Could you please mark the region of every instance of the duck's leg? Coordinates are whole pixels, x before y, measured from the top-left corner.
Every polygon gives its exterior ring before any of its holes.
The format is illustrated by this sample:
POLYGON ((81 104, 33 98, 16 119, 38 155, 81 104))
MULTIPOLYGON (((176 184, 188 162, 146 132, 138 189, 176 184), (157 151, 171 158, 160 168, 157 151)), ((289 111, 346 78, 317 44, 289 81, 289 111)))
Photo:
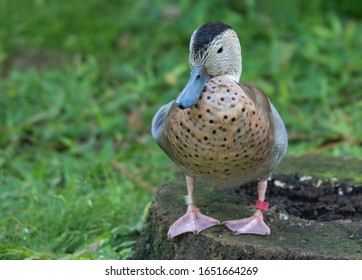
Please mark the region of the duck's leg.
POLYGON ((249 218, 241 219, 239 220, 227 221, 223 223, 231 230, 232 230, 235 235, 242 234, 249 234, 268 235, 270 234, 270 230, 263 220, 263 216, 262 211, 267 211, 269 204, 263 200, 265 200, 265 196, 267 185, 267 179, 263 179, 258 182, 258 199, 256 203, 256 210, 253 216, 249 218))
POLYGON ((191 177, 186 175, 187 190, 188 194, 185 198, 187 206, 187 213, 177 220, 170 228, 168 232, 168 238, 171 239, 174 237, 187 232, 192 232, 195 234, 199 234, 203 230, 212 226, 220 224, 220 222, 214 218, 203 215, 197 207, 193 199, 194 185, 194 179, 191 177))

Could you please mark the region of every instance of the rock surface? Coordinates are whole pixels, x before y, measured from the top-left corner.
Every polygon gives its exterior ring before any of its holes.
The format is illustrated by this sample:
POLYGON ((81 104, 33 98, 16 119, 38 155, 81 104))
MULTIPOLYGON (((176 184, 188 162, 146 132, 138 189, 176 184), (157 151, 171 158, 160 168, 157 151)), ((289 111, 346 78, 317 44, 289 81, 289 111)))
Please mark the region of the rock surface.
MULTIPOLYGON (((187 191, 183 175, 159 189, 149 210, 144 228, 136 245, 136 259, 362 259, 362 161, 355 159, 335 158, 320 156, 286 157, 268 184, 267 199, 270 203, 270 208, 265 214, 265 219, 271 230, 271 236, 240 235, 235 236, 223 225, 207 229, 197 236, 191 233, 184 234, 171 241, 167 239, 167 232, 172 223, 185 213, 186 209, 183 198, 187 191)), ((222 221, 250 216, 254 210, 253 205, 256 199, 256 183, 251 183, 228 191, 197 184, 195 196, 199 208, 204 213, 222 221)))

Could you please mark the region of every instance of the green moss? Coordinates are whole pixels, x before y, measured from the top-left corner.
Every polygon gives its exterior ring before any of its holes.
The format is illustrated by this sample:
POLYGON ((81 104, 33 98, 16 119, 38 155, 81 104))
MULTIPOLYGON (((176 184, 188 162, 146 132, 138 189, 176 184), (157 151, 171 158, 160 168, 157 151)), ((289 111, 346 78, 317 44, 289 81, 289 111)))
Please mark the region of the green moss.
POLYGON ((352 183, 362 183, 362 160, 351 157, 334 157, 318 155, 306 155, 304 156, 289 156, 284 158, 280 165, 274 173, 277 174, 281 173, 284 174, 296 174, 302 176, 307 175, 322 179, 323 180, 328 180, 335 178, 340 181, 348 181, 352 183))

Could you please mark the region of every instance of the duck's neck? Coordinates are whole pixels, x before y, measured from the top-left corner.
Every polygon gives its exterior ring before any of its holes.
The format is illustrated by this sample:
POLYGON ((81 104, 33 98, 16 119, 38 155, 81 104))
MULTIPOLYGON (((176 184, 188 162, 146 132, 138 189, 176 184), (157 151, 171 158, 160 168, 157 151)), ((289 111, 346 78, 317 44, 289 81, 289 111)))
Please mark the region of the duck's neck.
POLYGON ((242 60, 241 56, 234 60, 233 62, 232 69, 228 74, 224 75, 227 76, 233 80, 237 83, 239 83, 241 74, 242 74, 242 60))
POLYGON ((230 73, 223 75, 231 79, 237 83, 240 81, 241 71, 241 66, 240 64, 240 69, 235 70, 234 73, 230 73))
POLYGON ((223 75, 231 79, 237 83, 239 83, 241 74, 241 71, 240 73, 230 74, 223 75))

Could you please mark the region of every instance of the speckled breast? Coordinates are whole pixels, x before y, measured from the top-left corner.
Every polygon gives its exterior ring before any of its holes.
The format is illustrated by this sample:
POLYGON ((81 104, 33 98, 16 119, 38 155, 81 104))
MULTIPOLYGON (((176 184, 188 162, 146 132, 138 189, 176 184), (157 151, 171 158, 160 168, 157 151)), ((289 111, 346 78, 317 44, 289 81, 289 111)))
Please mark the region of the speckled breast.
POLYGON ((242 89, 238 84, 226 77, 213 77, 206 85, 198 102, 194 107, 182 110, 178 108, 173 110, 166 125, 167 131, 166 139, 171 158, 183 169, 185 173, 197 179, 218 185, 236 185, 259 178, 258 170, 270 155, 270 125, 267 116, 242 89))

